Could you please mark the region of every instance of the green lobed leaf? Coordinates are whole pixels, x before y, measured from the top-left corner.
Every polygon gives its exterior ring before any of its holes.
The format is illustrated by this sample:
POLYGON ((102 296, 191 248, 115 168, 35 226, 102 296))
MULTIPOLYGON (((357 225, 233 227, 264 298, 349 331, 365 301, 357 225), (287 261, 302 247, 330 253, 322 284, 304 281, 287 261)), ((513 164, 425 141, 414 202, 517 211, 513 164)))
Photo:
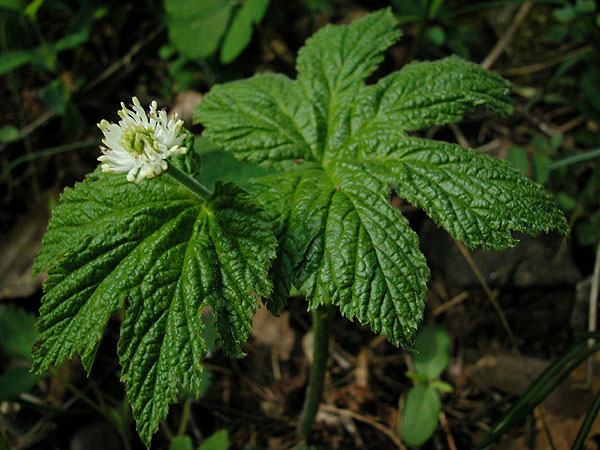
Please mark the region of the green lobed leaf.
POLYGON ((510 113, 509 86, 501 77, 455 56, 434 62, 415 62, 371 85, 363 83, 383 59, 384 51, 400 37, 395 18, 388 8, 371 14, 346 26, 327 25, 308 40, 297 56, 297 81, 277 74, 261 74, 248 79, 213 87, 196 110, 195 119, 206 127, 203 136, 243 160, 286 171, 256 179, 251 188, 276 224, 279 248, 271 274, 276 290, 266 305, 275 313, 294 287, 306 296, 311 309, 328 300, 339 306, 345 316, 369 323, 374 331, 383 333, 395 344, 409 347, 422 315, 429 273, 416 236, 398 210, 389 203, 392 188, 402 197, 422 209, 466 245, 502 248, 514 245, 510 230, 534 233, 555 229, 567 234, 566 222, 549 195, 505 162, 450 144, 409 137, 405 132, 460 120, 469 111, 481 106, 503 115, 510 113))
POLYGON ((564 234, 568 234, 568 226, 562 213, 556 208, 554 200, 542 187, 524 176, 517 169, 505 162, 453 144, 390 133, 379 141, 365 139, 361 148, 364 170, 393 185, 400 197, 421 208, 439 225, 443 227, 456 239, 463 242, 470 248, 481 247, 502 250, 515 245, 518 241, 512 238, 511 230, 518 231, 535 235, 554 229, 564 234))
POLYGON ((209 95, 204 98, 193 120, 202 122, 207 127, 203 135, 217 146, 233 152, 241 160, 260 163, 267 167, 293 167, 299 161, 317 158, 317 137, 315 133, 315 118, 310 103, 304 99, 301 86, 283 75, 266 73, 246 79, 214 87, 209 95))
POLYGON ((282 284, 284 295, 288 294, 292 284, 306 295, 311 310, 328 298, 338 306, 343 315, 351 319, 355 317, 362 323, 369 323, 374 331, 385 333, 393 343, 408 345, 410 337, 406 331, 415 329, 422 316, 423 298, 429 273, 423 256, 418 250, 418 240, 405 218, 387 200, 389 188, 374 178, 365 178, 362 173, 342 173, 340 189, 333 185, 330 178, 321 169, 306 169, 292 172, 296 182, 285 185, 281 181, 282 175, 262 178, 259 183, 271 191, 258 194, 263 203, 271 196, 276 198, 284 189, 293 188, 279 198, 284 203, 291 197, 289 214, 285 224, 285 231, 280 239, 280 257, 275 265, 276 281, 282 284), (406 283, 395 283, 399 279, 405 279, 406 283))
MULTIPOLYGON (((492 112, 502 115, 509 115, 513 109, 508 97, 509 83, 496 74, 455 56, 451 56, 434 62, 412 62, 399 71, 384 78, 367 90, 361 102, 374 102, 375 107, 371 116, 364 114, 370 120, 365 123, 367 129, 383 124, 405 131, 417 130, 436 124, 452 123, 462 120, 464 114, 478 106, 483 105, 492 112)), ((357 130, 357 136, 361 135, 362 130, 357 130)))
POLYGON ((326 25, 305 42, 305 46, 299 50, 296 66, 298 74, 298 82, 304 87, 306 94, 313 101, 325 120, 333 109, 343 105, 347 99, 344 93, 362 85, 363 80, 376 70, 383 59, 385 50, 400 38, 402 32, 396 28, 397 21, 388 8, 365 16, 348 26, 326 25))
POLYGON ((218 339, 227 355, 243 356, 241 348, 251 331, 251 320, 258 304, 256 295, 268 295, 271 289, 268 273, 269 261, 274 255, 275 239, 264 214, 241 189, 232 184, 216 184, 214 193, 204 202, 166 176, 136 184, 127 182, 125 176, 101 174, 99 170, 71 189, 66 189, 59 205, 54 211, 40 254, 35 263, 35 271, 49 270, 38 325, 40 331, 32 369, 38 373, 76 353, 80 355, 85 368, 89 372, 107 321, 121 308, 126 308, 118 349, 127 394, 140 435, 147 445, 181 387, 196 394, 201 390, 203 378, 201 360, 208 350, 203 335, 202 307, 209 306, 215 315, 218 339))

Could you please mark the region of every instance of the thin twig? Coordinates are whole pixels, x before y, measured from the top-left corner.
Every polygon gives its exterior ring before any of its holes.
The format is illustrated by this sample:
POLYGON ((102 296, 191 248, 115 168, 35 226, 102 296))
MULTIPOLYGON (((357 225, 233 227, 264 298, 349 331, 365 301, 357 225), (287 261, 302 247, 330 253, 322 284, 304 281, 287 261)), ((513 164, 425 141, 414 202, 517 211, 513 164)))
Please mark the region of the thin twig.
POLYGON ((370 418, 349 410, 340 409, 333 406, 322 404, 321 409, 328 412, 339 415, 346 416, 364 423, 376 429, 384 434, 395 444, 397 448, 403 450, 407 450, 400 439, 392 430, 370 418))
POLYGON ((468 141, 458 126, 458 125, 452 123, 448 125, 460 145, 466 148, 470 148, 470 145, 468 141))
POLYGON ((84 92, 91 90, 97 85, 112 75, 124 66, 130 64, 133 57, 139 52, 164 30, 164 25, 162 25, 157 27, 154 31, 150 33, 143 39, 135 43, 127 53, 120 59, 114 62, 103 71, 93 80, 90 83, 86 84, 82 90, 84 92))
POLYGON ((16 138, 13 142, 15 142, 26 138, 36 130, 58 115, 58 114, 55 110, 49 109, 38 116, 29 123, 19 130, 19 132, 16 138))
POLYGON ((580 125, 585 122, 585 119, 583 115, 581 115, 573 119, 558 127, 557 130, 559 133, 564 134, 580 125))
POLYGON ((500 139, 496 139, 494 140, 489 142, 476 148, 476 151, 480 153, 488 153, 499 148, 502 144, 502 140, 500 139))
MULTIPOLYGON (((595 263, 593 273, 589 301, 588 332, 595 332, 597 329, 598 299, 600 288, 600 243, 597 250, 595 263)), ((594 360, 591 356, 587 362, 586 383, 589 387, 592 381, 594 369, 594 360)), ((592 338, 588 340, 588 344, 591 348, 595 343, 595 339, 592 338)))
POLYGON ((531 2, 524 2, 515 15, 511 23, 504 33, 480 65, 485 69, 489 69, 504 51, 512 39, 517 29, 526 17, 534 3, 531 2))
POLYGON ((463 291, 448 301, 439 306, 432 311, 432 314, 434 317, 439 315, 449 309, 453 307, 462 302, 469 297, 469 293, 467 291, 463 291))
POLYGON ((101 141, 98 139, 89 139, 83 141, 66 144, 41 150, 30 154, 23 155, 15 159, 5 166, 0 173, 0 179, 2 179, 18 166, 25 162, 30 162, 45 157, 72 151, 79 149, 98 145, 101 141))
POLYGON ((510 68, 503 70, 498 70, 498 74, 505 76, 514 76, 531 74, 551 67, 567 60, 584 54, 593 51, 593 45, 586 45, 586 46, 575 49, 558 55, 554 57, 541 62, 525 66, 510 68))
POLYGON ((445 433, 448 446, 448 450, 457 450, 456 444, 455 442, 452 434, 445 414, 443 410, 439 412, 439 418, 441 426, 445 433))

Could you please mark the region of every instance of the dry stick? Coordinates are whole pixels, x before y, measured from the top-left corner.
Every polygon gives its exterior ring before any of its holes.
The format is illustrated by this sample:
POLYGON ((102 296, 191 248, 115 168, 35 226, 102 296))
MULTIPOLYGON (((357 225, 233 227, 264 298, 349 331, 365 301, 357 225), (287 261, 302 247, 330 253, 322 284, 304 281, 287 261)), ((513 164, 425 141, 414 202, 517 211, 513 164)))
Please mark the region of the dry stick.
POLYGON ((432 312, 432 316, 436 317, 447 310, 452 308, 458 304, 462 302, 469 297, 469 293, 466 291, 464 291, 459 294, 436 308, 432 312))
POLYGON ((470 148, 469 142, 468 141, 460 129, 456 124, 452 123, 448 125, 451 130, 455 136, 457 140, 460 145, 466 148, 470 148))
POLYGON ((88 91, 118 71, 122 67, 131 63, 131 59, 163 31, 164 27, 165 26, 161 25, 142 39, 134 44, 128 52, 120 59, 114 62, 103 71, 93 80, 84 87, 82 91, 88 91))
POLYGON ((526 66, 511 68, 499 71, 499 74, 505 76, 510 76, 525 75, 537 72, 551 67, 574 57, 593 51, 593 45, 587 45, 585 46, 571 50, 544 61, 526 66))
MULTIPOLYGON (((484 276, 474 262, 471 256, 463 244, 456 240, 455 242, 465 259, 477 278, 495 309, 510 340, 514 350, 522 365, 525 369, 525 363, 517 344, 516 338, 508 322, 504 313, 497 300, 495 295, 490 288, 484 276)), ((556 450, 550 430, 544 415, 538 405, 534 410, 538 415, 542 423, 543 428, 552 450, 556 450)), ((526 376, 531 382, 531 377, 527 370, 523 370, 526 376)))
POLYGON ((512 39, 517 29, 521 23, 526 17, 533 4, 532 2, 524 2, 515 15, 510 25, 480 65, 485 69, 489 69, 504 51, 509 43, 512 39))
POLYGON ((439 414, 439 419, 443 429, 446 435, 446 438, 449 450, 457 450, 456 444, 453 437, 444 411, 442 410, 439 414))
POLYGON ((583 116, 579 116, 565 123, 557 128, 557 131, 562 134, 564 134, 569 131, 585 122, 585 118, 583 116))
POLYGON ((58 115, 58 113, 51 109, 49 109, 41 114, 26 125, 22 128, 20 130, 17 137, 13 142, 21 140, 27 137, 37 129, 46 123, 50 120, 58 115))
MULTIPOLYGON (((597 328, 598 299, 600 288, 600 243, 597 250, 595 263, 593 272, 592 283, 590 292, 589 303, 588 332, 595 332, 597 328)), ((591 384, 593 375, 594 363, 594 358, 590 357, 587 362, 586 383, 589 387, 591 384)), ((596 340, 592 338, 588 340, 588 346, 593 346, 596 340)))
POLYGON ((367 417, 349 410, 340 409, 332 406, 323 404, 321 407, 322 410, 327 411, 331 413, 348 417, 352 418, 356 420, 364 423, 380 431, 384 434, 396 445, 398 449, 403 450, 407 450, 407 449, 393 431, 387 427, 367 417))

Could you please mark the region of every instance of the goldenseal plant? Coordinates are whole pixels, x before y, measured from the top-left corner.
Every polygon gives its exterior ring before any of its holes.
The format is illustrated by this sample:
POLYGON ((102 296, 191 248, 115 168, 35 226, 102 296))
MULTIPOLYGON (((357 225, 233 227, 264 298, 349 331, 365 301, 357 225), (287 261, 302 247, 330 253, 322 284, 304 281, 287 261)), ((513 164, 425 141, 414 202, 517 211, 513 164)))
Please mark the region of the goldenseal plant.
POLYGON ((147 446, 181 387, 198 393, 207 346, 202 331, 201 308, 210 307, 215 317, 218 343, 229 356, 241 357, 260 295, 275 315, 295 288, 305 296, 314 319, 314 355, 304 409, 299 420, 299 437, 307 439, 321 398, 328 355, 329 324, 336 307, 345 316, 366 324, 396 345, 409 349, 422 316, 429 272, 416 235, 400 212, 389 201, 392 190, 425 212, 466 246, 502 249, 515 245, 511 230, 535 234, 553 229, 567 235, 566 220, 542 188, 502 161, 453 144, 414 137, 407 133, 433 125, 459 121, 467 111, 480 106, 502 115, 510 114, 509 84, 499 76, 454 56, 435 62, 415 62, 373 84, 364 83, 382 61, 385 50, 401 37, 391 10, 381 10, 345 26, 326 26, 309 39, 298 55, 296 80, 270 72, 212 88, 200 105, 194 118, 205 126, 204 136, 244 161, 257 162, 280 172, 254 180, 248 193, 233 184, 217 183, 211 194, 196 179, 199 168, 190 139, 176 118, 170 119, 153 104, 147 114, 135 98, 130 110, 122 106, 119 124, 99 123, 105 136, 100 167, 73 188, 66 189, 53 213, 34 270, 48 272, 38 324, 39 333, 32 368, 38 373, 77 353, 89 373, 109 317, 125 311, 117 350, 127 394, 139 434, 147 446))
POLYGON ((200 392, 203 370, 202 359, 209 350, 203 334, 202 307, 210 307, 216 319, 217 338, 225 353, 234 357, 243 357, 242 346, 251 331, 251 321, 258 304, 258 296, 268 296, 272 289, 268 274, 271 260, 275 255, 276 241, 265 213, 242 189, 231 183, 217 183, 212 194, 194 179, 199 167, 193 158, 192 138, 183 132, 183 122, 170 118, 153 103, 147 115, 135 97, 130 111, 123 104, 118 125, 103 121, 98 124, 104 135, 100 167, 73 188, 66 188, 52 215, 41 251, 35 263, 34 272, 48 271, 37 327, 40 333, 35 346, 32 371, 39 373, 78 353, 85 369, 90 371, 106 325, 110 317, 125 309, 118 346, 121 374, 139 434, 148 447, 161 419, 167 415, 169 403, 174 401, 181 388, 196 393, 200 392))
POLYGON ((510 235, 512 230, 533 234, 555 229, 566 236, 569 226, 549 194, 505 162, 453 144, 420 138, 407 133, 434 125, 460 121, 465 113, 479 106, 501 115, 511 114, 508 82, 491 72, 454 56, 434 62, 414 62, 372 84, 364 83, 382 61, 385 50, 401 37, 394 17, 389 9, 375 12, 347 26, 327 25, 310 38, 298 54, 295 81, 281 74, 263 73, 251 78, 213 87, 196 110, 195 120, 205 126, 204 136, 244 161, 256 162, 282 172, 256 180, 252 190, 274 221, 279 245, 271 273, 275 291, 266 304, 276 314, 294 287, 306 297, 309 309, 314 311, 314 358, 304 410, 299 425, 300 437, 307 437, 320 401, 327 358, 329 320, 335 306, 344 316, 370 325, 372 331, 384 334, 391 343, 409 349, 423 313, 429 271, 416 235, 404 217, 389 201, 392 188, 404 200, 424 210, 436 223, 469 247, 505 249, 518 242, 510 235))

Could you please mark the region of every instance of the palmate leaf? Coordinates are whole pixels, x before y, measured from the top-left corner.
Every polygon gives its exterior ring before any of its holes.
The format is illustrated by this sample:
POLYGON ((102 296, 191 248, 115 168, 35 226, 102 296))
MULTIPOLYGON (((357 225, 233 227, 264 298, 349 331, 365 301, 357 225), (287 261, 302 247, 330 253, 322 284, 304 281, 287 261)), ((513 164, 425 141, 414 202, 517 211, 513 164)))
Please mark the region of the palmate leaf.
POLYGON ((345 316, 369 323, 374 331, 384 333, 392 343, 409 347, 423 310, 429 272, 414 233, 403 216, 389 202, 391 189, 421 209, 466 245, 501 249, 515 244, 510 230, 532 233, 553 229, 568 233, 566 221, 544 190, 502 161, 451 144, 410 137, 405 133, 435 124, 459 121, 465 113, 481 105, 502 116, 511 112, 508 83, 497 75, 454 56, 435 62, 415 62, 371 85, 364 81, 376 69, 387 47, 397 40, 396 20, 388 9, 372 13, 348 26, 328 25, 315 34, 298 53, 297 80, 274 74, 264 74, 213 88, 198 107, 195 118, 205 126, 204 136, 241 159, 285 170, 256 180, 252 188, 277 225, 279 248, 272 272, 276 291, 268 304, 273 312, 281 306, 293 285, 306 295, 310 309, 331 300, 345 316))
POLYGON ((264 212, 250 200, 244 191, 232 184, 216 184, 214 193, 204 202, 166 176, 136 184, 127 182, 125 176, 101 174, 97 171, 62 195, 60 204, 54 212, 35 267, 36 271, 49 270, 38 325, 40 334, 32 368, 39 373, 52 364, 60 364, 64 358, 79 354, 85 367, 89 372, 108 319, 122 308, 126 308, 118 349, 127 394, 140 435, 147 445, 181 387, 196 393, 200 387, 202 369, 201 360, 208 350, 203 337, 202 307, 209 306, 215 315, 218 338, 225 352, 233 356, 242 356, 241 346, 251 332, 251 320, 258 304, 256 295, 267 295, 271 289, 268 273, 269 261, 275 254, 275 239, 264 212))

